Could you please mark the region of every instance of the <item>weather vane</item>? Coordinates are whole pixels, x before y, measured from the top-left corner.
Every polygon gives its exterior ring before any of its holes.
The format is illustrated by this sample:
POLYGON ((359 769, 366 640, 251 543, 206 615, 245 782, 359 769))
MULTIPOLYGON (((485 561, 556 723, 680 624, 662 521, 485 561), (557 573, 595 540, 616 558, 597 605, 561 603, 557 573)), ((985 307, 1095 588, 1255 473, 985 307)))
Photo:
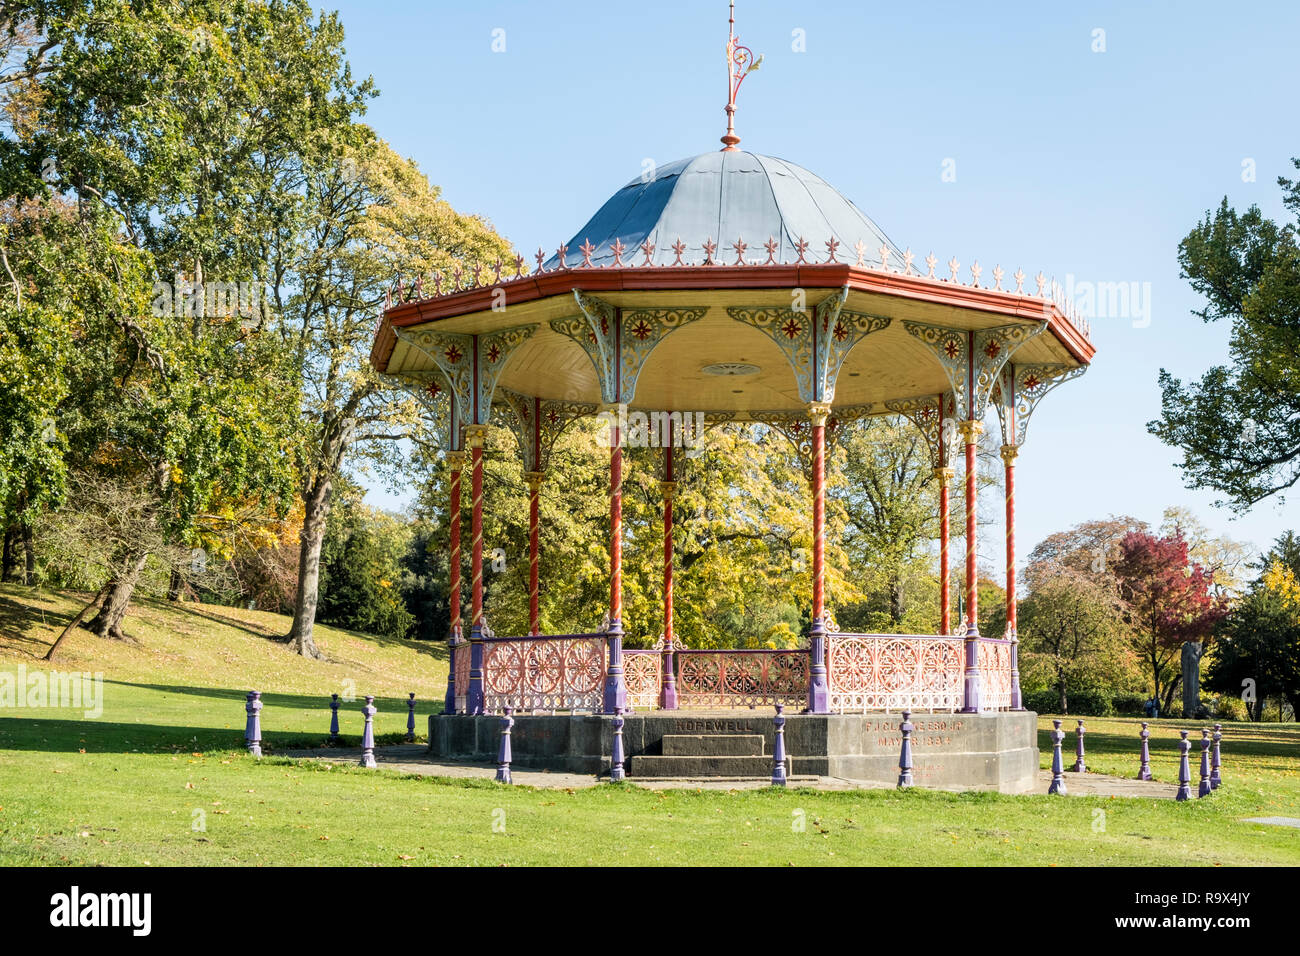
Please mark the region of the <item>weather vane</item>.
POLYGON ((746 75, 760 67, 763 59, 762 54, 755 59, 752 50, 745 46, 740 45, 734 31, 734 0, 730 0, 729 39, 726 47, 729 81, 729 98, 726 106, 727 120, 727 133, 720 139, 724 144, 724 150, 733 150, 740 141, 734 130, 735 103, 740 86, 746 75))

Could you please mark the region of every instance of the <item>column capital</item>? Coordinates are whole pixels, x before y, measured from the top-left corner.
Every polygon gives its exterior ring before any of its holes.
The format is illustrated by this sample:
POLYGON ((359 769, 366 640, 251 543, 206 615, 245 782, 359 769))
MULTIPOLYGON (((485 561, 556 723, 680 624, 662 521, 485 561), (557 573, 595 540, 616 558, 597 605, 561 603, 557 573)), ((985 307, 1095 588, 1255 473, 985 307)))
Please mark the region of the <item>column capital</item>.
POLYGON ((468 455, 463 451, 449 451, 445 453, 445 459, 448 466, 451 470, 456 471, 462 470, 466 461, 468 455))
POLYGON ((1002 445, 1000 451, 1002 460, 1005 466, 1010 467, 1014 464, 1018 456, 1019 448, 1017 445, 1002 445))
POLYGON ((979 436, 984 432, 984 424, 982 420, 975 419, 973 420, 965 420, 958 423, 958 429, 965 444, 973 444, 977 443, 979 436))
POLYGON ((488 427, 480 424, 474 425, 466 425, 465 430, 466 438, 470 448, 483 448, 485 444, 488 433, 488 427))
POLYGON ((674 497, 679 482, 675 481, 660 480, 658 484, 662 495, 665 500, 672 500, 674 497))
POLYGON ((546 475, 543 471, 530 471, 524 472, 523 477, 530 491, 535 491, 539 489, 546 475))
POLYGON ((955 474, 955 468, 945 466, 935 468, 932 473, 934 477, 940 481, 942 485, 947 486, 952 482, 955 474))
POLYGON ((830 403, 824 402, 811 402, 808 406, 808 412, 810 420, 814 426, 824 426, 831 412, 831 407, 830 403))

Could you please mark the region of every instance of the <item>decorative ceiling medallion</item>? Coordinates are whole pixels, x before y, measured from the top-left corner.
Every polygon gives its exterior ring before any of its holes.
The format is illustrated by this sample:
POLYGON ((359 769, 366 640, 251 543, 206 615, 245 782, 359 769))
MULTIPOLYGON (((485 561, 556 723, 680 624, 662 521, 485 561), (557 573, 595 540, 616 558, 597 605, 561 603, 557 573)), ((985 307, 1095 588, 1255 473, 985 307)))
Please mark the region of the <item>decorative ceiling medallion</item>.
POLYGON ((754 375, 760 372, 760 367, 752 364, 744 363, 718 363, 702 367, 701 372, 711 375, 720 376, 745 376, 754 375))

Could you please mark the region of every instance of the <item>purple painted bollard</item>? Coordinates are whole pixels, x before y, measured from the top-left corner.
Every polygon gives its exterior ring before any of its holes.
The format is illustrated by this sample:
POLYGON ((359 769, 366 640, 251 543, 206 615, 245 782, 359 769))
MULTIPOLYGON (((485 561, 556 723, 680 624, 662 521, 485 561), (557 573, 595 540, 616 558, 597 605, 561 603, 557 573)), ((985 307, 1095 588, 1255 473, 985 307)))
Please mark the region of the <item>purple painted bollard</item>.
POLYGON ((1148 781, 1152 779, 1149 758, 1149 741, 1150 733, 1147 722, 1141 722, 1142 729, 1140 733, 1141 743, 1141 759, 1138 780, 1148 781))
POLYGON ((415 705, 415 695, 412 691, 409 695, 407 703, 408 710, 406 742, 415 742, 415 715, 414 711, 415 705))
POLYGON ((510 765, 512 759, 511 738, 511 731, 515 722, 512 716, 513 710, 512 706, 506 705, 502 716, 498 756, 498 768, 495 778, 496 782, 508 784, 512 784, 510 765))
POLYGON ((1210 749, 1211 743, 1208 729, 1202 729, 1202 736, 1199 772, 1200 778, 1197 796, 1199 798, 1207 796, 1213 791, 1210 782, 1210 749))
POLYGON ((1051 738, 1053 742, 1053 754, 1052 767, 1053 779, 1048 791, 1048 795, 1065 795, 1067 791, 1063 771, 1062 744, 1066 733, 1060 729, 1062 720, 1053 719, 1054 729, 1051 733, 1051 738))
POLYGON ((337 744, 340 742, 338 713, 339 707, 339 695, 336 693, 332 695, 330 706, 332 712, 330 725, 329 740, 329 744, 337 744))
POLYGON ((783 704, 775 704, 776 713, 774 719, 775 736, 773 756, 773 766, 770 785, 783 787, 787 785, 786 762, 786 756, 784 738, 784 728, 786 720, 783 714, 783 704))
POLYGON ((913 785, 912 735, 914 727, 910 720, 911 714, 910 710, 903 710, 903 721, 899 727, 902 734, 902 740, 899 765, 900 773, 897 784, 897 788, 907 788, 913 785))
POLYGON ((1085 759, 1084 738, 1086 731, 1083 720, 1079 719, 1077 723, 1076 733, 1077 737, 1076 752, 1076 761, 1072 768, 1072 772, 1081 773, 1086 772, 1085 759))
POLYGON ((378 711, 373 705, 374 695, 367 695, 362 710, 364 718, 364 729, 362 741, 362 754, 359 766, 366 768, 375 768, 373 718, 378 711))
POLYGON ((613 720, 613 736, 610 778, 610 782, 620 782, 625 779, 624 768, 623 728, 624 724, 624 719, 622 715, 622 708, 617 708, 613 720))
POLYGON ((1222 782, 1220 772, 1221 761, 1220 760, 1220 743, 1222 736, 1221 729, 1222 725, 1217 722, 1214 726, 1212 753, 1212 759, 1210 781, 1211 789, 1218 789, 1222 782))
POLYGON ((261 746, 260 710, 262 709, 261 694, 256 691, 249 691, 246 697, 246 712, 247 716, 245 737, 248 751, 252 756, 259 758, 263 756, 261 746))
POLYGON ((1190 744, 1187 730, 1180 731, 1181 739, 1179 744, 1180 752, 1179 785, 1175 800, 1182 801, 1189 800, 1191 796, 1190 787, 1190 771, 1189 758, 1190 744))

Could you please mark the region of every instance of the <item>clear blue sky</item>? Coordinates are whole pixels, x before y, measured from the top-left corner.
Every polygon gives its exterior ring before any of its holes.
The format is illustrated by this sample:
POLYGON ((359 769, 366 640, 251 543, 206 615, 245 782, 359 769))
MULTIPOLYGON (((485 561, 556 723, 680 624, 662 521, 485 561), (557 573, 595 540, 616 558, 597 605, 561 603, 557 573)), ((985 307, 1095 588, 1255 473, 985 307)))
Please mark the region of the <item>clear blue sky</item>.
MULTIPOLYGON (((970 262, 1088 282, 1149 283, 1149 325, 1135 329, 1133 318, 1094 318, 1095 363, 1087 375, 1049 395, 1036 411, 1017 477, 1020 557, 1045 535, 1086 519, 1126 513, 1156 523, 1167 505, 1190 506, 1212 529, 1263 547, 1283 528, 1300 528, 1300 507, 1268 502, 1239 520, 1212 505, 1214 494, 1184 490, 1175 453, 1147 434, 1144 424, 1159 414, 1158 368, 1187 378, 1226 360, 1227 327, 1206 326, 1189 313, 1200 303, 1178 274, 1177 244, 1199 217, 1225 195, 1241 209, 1255 202, 1274 218, 1285 218, 1276 177, 1296 174, 1288 159, 1300 154, 1300 3, 901 4, 740 2, 736 32, 765 62, 742 89, 736 126, 746 148, 791 160, 820 174, 878 222, 898 245, 970 262), (1243 182, 1243 161, 1255 163, 1255 182, 1243 182), (956 181, 943 182, 944 161, 951 159, 956 181), (792 50, 796 30, 803 31, 805 52, 792 50), (1092 51, 1102 29, 1106 52, 1092 51)), ((399 151, 414 158, 456 208, 485 215, 521 250, 555 249, 649 158, 661 163, 715 149, 724 130, 726 5, 719 0, 657 3, 351 2, 339 4, 354 72, 374 77, 381 92, 367 119, 399 151), (496 29, 504 30, 505 52, 492 52, 496 29)), ((375 485, 369 500, 390 509, 410 499, 375 485)))

